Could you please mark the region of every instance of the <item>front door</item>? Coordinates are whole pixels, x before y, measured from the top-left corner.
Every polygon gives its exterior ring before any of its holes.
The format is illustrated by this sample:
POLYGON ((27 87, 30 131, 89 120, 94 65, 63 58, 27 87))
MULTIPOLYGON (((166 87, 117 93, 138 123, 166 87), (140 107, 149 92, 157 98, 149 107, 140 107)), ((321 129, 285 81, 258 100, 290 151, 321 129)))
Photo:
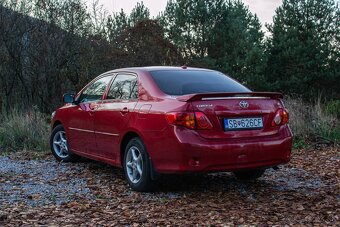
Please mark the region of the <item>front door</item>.
POLYGON ((112 78, 112 76, 104 76, 92 82, 85 88, 77 99, 77 105, 71 108, 70 115, 70 120, 68 123, 68 138, 70 149, 77 152, 88 153, 92 150, 96 149, 95 135, 94 130, 94 120, 95 112, 99 105, 110 81, 112 78))

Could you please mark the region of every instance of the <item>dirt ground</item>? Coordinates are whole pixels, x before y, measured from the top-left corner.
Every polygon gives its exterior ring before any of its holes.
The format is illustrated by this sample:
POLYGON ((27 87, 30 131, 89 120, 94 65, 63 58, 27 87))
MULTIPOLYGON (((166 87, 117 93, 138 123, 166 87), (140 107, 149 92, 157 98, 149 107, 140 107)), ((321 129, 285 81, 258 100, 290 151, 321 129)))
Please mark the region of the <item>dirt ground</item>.
POLYGON ((274 225, 307 225, 340 226, 340 157, 339 148, 328 148, 294 151, 292 161, 278 170, 267 170, 266 174, 256 182, 250 183, 238 182, 231 173, 217 173, 204 175, 168 176, 161 179, 157 191, 152 193, 140 193, 131 191, 126 182, 122 170, 101 163, 85 160, 78 163, 57 163, 49 153, 19 152, 8 156, 0 155, 0 226, 33 226, 86 226, 90 225, 103 226, 115 225, 124 226, 152 226, 177 225, 181 226, 204 225, 220 226, 249 225, 269 226, 274 225))

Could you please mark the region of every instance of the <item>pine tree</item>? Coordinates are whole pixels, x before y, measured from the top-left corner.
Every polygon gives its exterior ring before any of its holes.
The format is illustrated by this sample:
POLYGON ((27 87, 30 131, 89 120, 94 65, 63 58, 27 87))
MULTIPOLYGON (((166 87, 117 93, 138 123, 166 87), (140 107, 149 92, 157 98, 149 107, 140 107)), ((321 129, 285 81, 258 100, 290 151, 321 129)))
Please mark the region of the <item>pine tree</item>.
POLYGON ((252 14, 248 8, 240 1, 228 1, 223 9, 221 16, 213 28, 208 51, 209 57, 215 60, 216 68, 233 76, 245 83, 252 88, 261 89, 264 80, 262 72, 263 74, 265 60, 263 39, 264 35, 261 29, 261 24, 257 16, 252 14))
POLYGON ((178 1, 169 0, 165 10, 160 19, 165 29, 167 36, 182 52, 187 60, 194 58, 202 58, 207 56, 208 41, 211 35, 211 32, 214 25, 221 13, 219 12, 223 4, 223 0, 176 0, 178 1))
POLYGON ((180 0, 174 1, 170 0, 167 5, 166 9, 161 18, 167 35, 172 42, 180 49, 189 65, 194 66, 213 68, 225 72, 247 84, 252 88, 261 88, 263 80, 264 58, 263 32, 261 30, 261 25, 256 15, 253 15, 245 5, 241 1, 233 0, 180 0))
POLYGON ((138 22, 140 22, 144 20, 149 20, 150 18, 150 13, 149 9, 145 6, 143 2, 139 3, 137 3, 135 7, 134 7, 129 15, 126 14, 123 9, 118 13, 114 13, 113 15, 109 15, 107 19, 106 28, 107 37, 110 42, 110 43, 119 48, 122 46, 118 41, 118 39, 126 30, 131 28, 138 24, 138 22))
POLYGON ((339 39, 340 35, 339 30, 339 7, 335 4, 334 0, 284 0, 282 6, 277 9, 273 25, 268 26, 271 36, 269 40, 267 76, 273 90, 280 90, 286 92, 298 94, 305 94, 305 96, 314 96, 322 90, 326 91, 326 95, 339 94, 339 45, 339 39))
POLYGON ((132 10, 130 14, 129 20, 129 24, 130 26, 134 26, 139 22, 141 21, 150 19, 150 13, 149 9, 145 6, 143 2, 139 3, 137 3, 137 4, 132 10))

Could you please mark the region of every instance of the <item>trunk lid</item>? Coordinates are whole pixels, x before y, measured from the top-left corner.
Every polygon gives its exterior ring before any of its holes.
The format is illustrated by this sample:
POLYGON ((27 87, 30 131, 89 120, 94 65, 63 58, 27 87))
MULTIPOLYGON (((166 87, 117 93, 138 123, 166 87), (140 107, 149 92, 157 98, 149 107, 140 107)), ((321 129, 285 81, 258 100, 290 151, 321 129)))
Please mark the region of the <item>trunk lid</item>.
POLYGON ((249 92, 245 93, 218 93, 194 94, 179 96, 176 99, 180 101, 187 102, 191 104, 194 111, 199 111, 204 113, 213 125, 213 128, 209 130, 196 130, 203 137, 209 139, 222 139, 251 138, 267 136, 271 136, 278 133, 279 127, 272 127, 271 123, 277 110, 280 108, 284 108, 282 102, 279 100, 284 97, 279 93, 255 92, 249 92), (246 118, 249 119, 262 119, 263 126, 261 128, 241 129, 225 129, 225 119, 235 119, 236 122, 246 118))

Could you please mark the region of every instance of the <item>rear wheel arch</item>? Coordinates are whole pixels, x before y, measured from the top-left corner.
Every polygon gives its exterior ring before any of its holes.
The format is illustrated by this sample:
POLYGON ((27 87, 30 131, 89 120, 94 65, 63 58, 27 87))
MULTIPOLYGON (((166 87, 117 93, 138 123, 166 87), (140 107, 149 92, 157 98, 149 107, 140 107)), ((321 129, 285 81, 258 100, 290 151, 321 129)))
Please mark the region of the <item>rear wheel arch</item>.
POLYGON ((131 139, 132 139, 136 137, 142 138, 135 132, 131 131, 128 132, 124 135, 122 141, 121 139, 120 148, 120 162, 123 167, 124 159, 124 155, 126 147, 131 139))
POLYGON ((123 137, 120 144, 120 163, 123 168, 124 168, 124 161, 125 151, 128 144, 131 139, 135 138, 139 138, 146 150, 146 152, 149 158, 149 162, 151 173, 151 178, 152 180, 156 180, 160 177, 159 176, 158 172, 154 168, 152 160, 150 159, 150 155, 146 146, 143 140, 143 139, 137 132, 133 131, 128 131, 123 137))

